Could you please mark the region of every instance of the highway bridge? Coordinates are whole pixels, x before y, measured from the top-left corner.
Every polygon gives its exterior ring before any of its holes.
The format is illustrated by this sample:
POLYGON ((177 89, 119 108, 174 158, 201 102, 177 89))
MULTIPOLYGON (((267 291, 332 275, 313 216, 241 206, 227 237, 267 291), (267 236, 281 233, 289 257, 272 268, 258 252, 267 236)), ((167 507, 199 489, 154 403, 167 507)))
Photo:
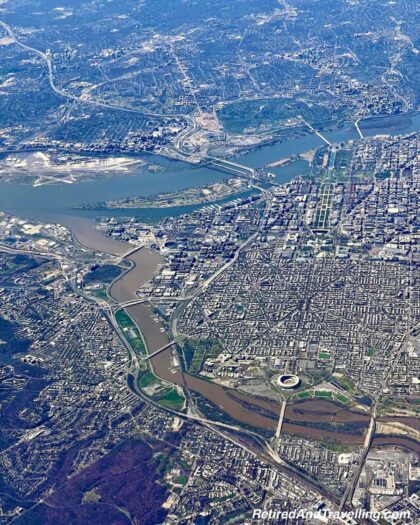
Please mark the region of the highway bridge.
POLYGON ((239 164, 239 163, 224 159, 220 158, 212 157, 207 157, 208 165, 220 170, 226 171, 240 177, 251 179, 255 178, 256 174, 256 170, 253 168, 239 164))

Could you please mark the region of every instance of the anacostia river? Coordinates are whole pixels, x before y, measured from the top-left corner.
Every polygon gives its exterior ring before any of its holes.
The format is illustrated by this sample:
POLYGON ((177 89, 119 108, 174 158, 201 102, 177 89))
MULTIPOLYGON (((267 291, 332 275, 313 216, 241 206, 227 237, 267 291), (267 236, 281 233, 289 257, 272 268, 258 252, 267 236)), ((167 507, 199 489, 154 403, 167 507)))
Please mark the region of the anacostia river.
MULTIPOLYGON (((251 396, 233 391, 211 382, 182 372, 174 366, 172 346, 151 359, 154 372, 162 379, 199 393, 236 421, 250 426, 275 432, 280 411, 280 404, 273 401, 258 399, 251 396)), ((303 401, 287 407, 282 431, 287 434, 348 445, 363 445, 364 433, 369 425, 369 414, 339 406, 329 401, 312 399, 303 401), (337 424, 337 431, 326 425, 337 424), (340 425, 347 425, 344 431, 339 429, 340 425)), ((134 264, 133 268, 121 276, 112 286, 110 292, 113 298, 120 302, 129 301, 136 297, 135 292, 140 286, 149 280, 158 272, 162 262, 161 255, 146 248, 142 248, 128 257, 134 264)), ((149 305, 145 304, 138 304, 125 308, 141 331, 146 342, 150 354, 171 342, 169 336, 149 305)), ((373 443, 379 445, 399 445, 416 452, 420 451, 418 443, 401 435, 377 436, 373 443)), ((409 418, 398 418, 399 422, 416 429, 416 422, 409 418)), ((387 418, 383 420, 391 423, 394 419, 387 418)))
MULTIPOLYGON (((0 183, 0 209, 15 215, 38 221, 60 223, 72 230, 80 243, 94 250, 116 254, 126 253, 130 247, 125 243, 108 238, 94 228, 94 217, 99 213, 91 210, 78 210, 74 208, 88 202, 142 195, 149 195, 158 191, 172 191, 186 187, 198 186, 222 179, 223 175, 207 168, 192 168, 185 163, 154 156, 150 158, 143 155, 143 159, 159 164, 164 170, 151 174, 143 167, 133 175, 67 185, 51 185, 40 187, 10 183, 0 183)), ((155 373, 162 378, 201 394, 238 422, 275 432, 280 408, 279 404, 230 391, 218 385, 184 373, 173 367, 172 349, 172 347, 151 359, 155 373)), ((363 444, 363 434, 369 423, 368 415, 337 406, 330 402, 312 399, 287 407, 282 431, 289 434, 346 444, 363 444), (329 423, 338 423, 337 431, 324 426, 329 423), (347 431, 340 431, 339 424, 347 423, 347 431)), ((124 302, 134 298, 136 290, 157 272, 162 261, 159 255, 147 249, 142 249, 129 256, 135 266, 115 282, 110 292, 117 301, 124 302)), ((252 166, 262 166, 269 162, 300 153, 320 144, 319 138, 313 134, 307 136, 262 146, 242 156, 239 162, 252 166)), ((127 307, 128 312, 143 333, 150 353, 169 343, 169 336, 149 306, 140 304, 127 307)), ((365 135, 410 133, 419 129, 420 113, 366 119, 359 124, 365 135)), ((118 215, 156 218, 190 212, 195 206, 185 206, 174 209, 122 210, 105 210, 99 215, 118 215)), ((419 451, 419 444, 402 435, 376 436, 373 444, 404 446, 409 449, 419 451)), ((350 124, 342 129, 324 131, 325 135, 333 142, 357 138, 354 126, 350 124)), ((279 169, 278 182, 286 182, 306 168, 294 163, 279 169)), ((409 418, 387 418, 384 422, 402 423, 416 429, 417 422, 409 418)))

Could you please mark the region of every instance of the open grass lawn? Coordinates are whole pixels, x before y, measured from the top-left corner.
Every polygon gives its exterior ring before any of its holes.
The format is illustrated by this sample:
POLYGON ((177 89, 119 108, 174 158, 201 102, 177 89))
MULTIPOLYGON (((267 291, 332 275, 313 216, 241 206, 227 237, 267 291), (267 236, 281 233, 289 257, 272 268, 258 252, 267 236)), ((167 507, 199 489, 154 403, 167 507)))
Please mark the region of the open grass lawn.
POLYGON ((144 355, 147 353, 146 348, 144 343, 140 332, 136 325, 129 315, 123 310, 119 310, 115 315, 116 320, 119 326, 123 332, 125 337, 132 347, 136 352, 144 355))
POLYGON ((184 405, 184 397, 179 394, 176 389, 173 389, 156 400, 162 405, 175 410, 181 410, 184 405))

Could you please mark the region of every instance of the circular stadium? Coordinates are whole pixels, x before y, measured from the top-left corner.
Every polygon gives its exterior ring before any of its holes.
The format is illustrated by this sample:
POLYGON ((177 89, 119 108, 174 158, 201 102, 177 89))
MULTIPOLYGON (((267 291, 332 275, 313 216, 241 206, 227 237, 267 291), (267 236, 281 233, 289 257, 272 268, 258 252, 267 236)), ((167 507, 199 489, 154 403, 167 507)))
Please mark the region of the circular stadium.
POLYGON ((300 380, 299 377, 293 374, 283 374, 278 377, 277 382, 280 387, 284 389, 291 389, 295 388, 300 384, 300 380))

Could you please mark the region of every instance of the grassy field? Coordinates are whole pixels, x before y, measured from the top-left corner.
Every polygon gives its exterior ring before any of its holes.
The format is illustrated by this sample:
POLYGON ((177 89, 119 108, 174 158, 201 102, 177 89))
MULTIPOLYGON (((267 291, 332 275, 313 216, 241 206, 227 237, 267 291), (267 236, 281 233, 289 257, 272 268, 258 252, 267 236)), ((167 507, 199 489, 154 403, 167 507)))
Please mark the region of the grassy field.
POLYGON ((121 269, 119 266, 108 264, 103 265, 96 265, 92 267, 91 271, 86 274, 83 279, 86 286, 87 285, 97 283, 103 283, 105 284, 110 283, 117 277, 121 274, 121 269))
POLYGON ((158 403, 169 408, 180 411, 184 406, 185 399, 178 392, 174 387, 172 390, 157 399, 158 403))
POLYGON ((185 485, 189 479, 185 476, 182 475, 175 479, 176 484, 185 485))
POLYGON ((324 352, 320 352, 318 356, 321 359, 328 359, 332 356, 328 353, 324 352))
POLYGON ((96 288, 88 289, 88 292, 92 295, 96 297, 105 301, 107 301, 110 299, 109 298, 104 287, 100 287, 102 288, 96 288))
POLYGON ((217 341, 211 341, 185 341, 184 346, 184 350, 187 362, 187 368, 189 373, 195 375, 199 374, 206 358, 217 356, 221 353, 222 349, 217 341))
POLYGON ((333 395, 331 391, 316 391, 315 393, 315 397, 325 398, 330 399, 334 396, 333 395))
POLYGON ((123 310, 119 310, 115 315, 116 320, 125 337, 134 350, 138 353, 145 355, 147 354, 146 348, 139 330, 129 315, 123 310))
POLYGON ((153 384, 158 382, 159 381, 157 377, 151 372, 146 372, 143 376, 142 374, 139 384, 140 388, 144 389, 153 384))
POLYGON ((277 127, 283 123, 288 119, 301 115, 309 122, 314 123, 325 120, 329 120, 332 116, 331 111, 324 107, 313 105, 310 108, 305 102, 284 98, 276 98, 272 99, 261 99, 248 101, 246 100, 231 103, 225 106, 219 111, 218 115, 226 131, 234 133, 240 133, 249 128, 253 129, 261 126, 266 127, 277 127))
POLYGON ((300 399, 304 399, 310 397, 311 397, 311 393, 307 391, 303 392, 302 392, 298 394, 297 393, 297 397, 300 399))
POLYGON ((148 371, 141 376, 139 383, 140 388, 144 390, 153 385, 160 385, 155 395, 145 392, 147 395, 151 395, 152 398, 161 405, 174 410, 181 410, 184 406, 185 400, 184 396, 180 395, 177 390, 164 382, 160 382, 162 381, 150 371, 148 371))
POLYGON ((311 398, 325 399, 337 401, 343 404, 347 404, 350 403, 351 399, 345 395, 326 390, 319 390, 311 391, 307 390, 296 394, 295 399, 299 399, 299 400, 311 398))

